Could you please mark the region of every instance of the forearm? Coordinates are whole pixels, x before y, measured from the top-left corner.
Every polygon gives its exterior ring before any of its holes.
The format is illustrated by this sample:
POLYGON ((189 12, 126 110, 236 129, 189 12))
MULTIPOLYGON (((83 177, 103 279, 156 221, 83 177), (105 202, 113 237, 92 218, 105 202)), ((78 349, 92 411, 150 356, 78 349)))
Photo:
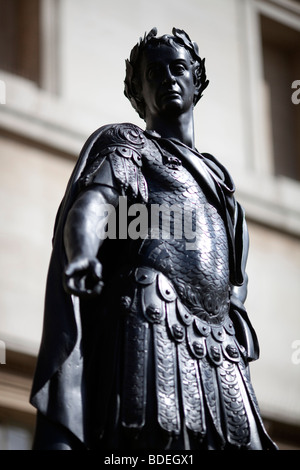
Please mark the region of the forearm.
POLYGON ((102 242, 99 232, 104 219, 103 215, 105 207, 109 204, 113 207, 117 205, 118 195, 113 189, 106 187, 101 188, 95 187, 83 192, 76 200, 67 217, 64 232, 64 241, 67 257, 69 262, 79 257, 84 257, 91 258, 96 257, 102 242))
POLYGON ((248 278, 246 270, 246 266, 247 262, 249 247, 249 235, 246 221, 243 208, 236 202, 236 224, 239 229, 237 239, 239 240, 240 260, 240 270, 243 282, 238 286, 236 285, 231 287, 231 296, 232 302, 235 306, 239 305, 244 304, 247 296, 248 286, 248 278))

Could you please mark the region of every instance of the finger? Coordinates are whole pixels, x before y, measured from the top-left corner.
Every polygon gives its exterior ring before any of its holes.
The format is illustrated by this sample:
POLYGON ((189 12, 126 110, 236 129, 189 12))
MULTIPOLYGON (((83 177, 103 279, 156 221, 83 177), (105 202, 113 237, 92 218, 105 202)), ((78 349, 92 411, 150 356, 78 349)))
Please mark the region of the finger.
POLYGON ((89 295, 96 296, 101 294, 104 283, 101 281, 100 280, 97 284, 96 283, 92 289, 90 289, 89 295))
POLYGON ((67 267, 64 273, 64 285, 65 289, 68 293, 83 297, 84 296, 98 295, 101 293, 103 285, 102 280, 102 264, 96 259, 81 258, 70 263, 67 267))
POLYGON ((81 297, 88 297, 100 295, 102 291, 103 286, 103 282, 98 280, 95 284, 95 282, 91 283, 87 283, 87 280, 85 276, 79 278, 73 277, 69 277, 66 281, 66 291, 71 294, 81 297))
POLYGON ((73 277, 65 277, 64 283, 65 289, 69 294, 79 295, 79 293, 76 284, 75 286, 75 281, 73 277))
POLYGON ((65 270, 65 273, 67 277, 75 275, 73 274, 79 271, 83 271, 87 269, 89 264, 87 259, 79 259, 81 260, 74 261, 68 264, 68 265, 65 270))
POLYGON ((66 290, 70 293, 78 296, 83 294, 85 291, 85 276, 79 275, 75 276, 66 276, 65 279, 66 290))
POLYGON ((92 260, 91 259, 90 266, 92 269, 92 274, 93 274, 95 278, 100 280, 102 277, 102 266, 100 262, 96 259, 92 260))

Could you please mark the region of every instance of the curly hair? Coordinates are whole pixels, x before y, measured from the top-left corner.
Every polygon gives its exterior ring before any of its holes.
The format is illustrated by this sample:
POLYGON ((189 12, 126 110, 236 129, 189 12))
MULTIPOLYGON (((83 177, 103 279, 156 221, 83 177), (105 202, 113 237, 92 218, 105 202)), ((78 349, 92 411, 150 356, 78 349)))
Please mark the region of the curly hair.
POLYGON ((203 92, 210 82, 206 79, 205 59, 201 59, 198 52, 198 45, 190 39, 185 31, 174 28, 172 30, 173 37, 172 35, 165 35, 157 38, 157 28, 153 28, 148 34, 145 33, 144 38, 140 38, 139 42, 135 45, 131 52, 129 60, 126 60, 126 74, 124 82, 124 93, 131 103, 133 107, 143 120, 145 117, 145 104, 139 92, 140 87, 139 66, 143 51, 148 47, 157 47, 162 44, 174 47, 180 46, 185 48, 189 52, 194 69, 194 74, 196 89, 194 100, 194 106, 198 102, 201 97, 203 92))

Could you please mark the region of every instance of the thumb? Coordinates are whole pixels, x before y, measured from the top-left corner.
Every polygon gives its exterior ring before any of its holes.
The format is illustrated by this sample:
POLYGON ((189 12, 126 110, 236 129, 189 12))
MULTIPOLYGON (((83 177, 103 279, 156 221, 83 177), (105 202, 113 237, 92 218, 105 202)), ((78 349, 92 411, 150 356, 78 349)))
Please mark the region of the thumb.
POLYGON ((102 266, 98 259, 96 258, 92 258, 94 259, 90 260, 90 267, 94 276, 98 279, 101 279, 102 277, 102 266))
POLYGON ((69 277, 70 276, 74 275, 74 273, 85 270, 88 268, 89 264, 89 260, 86 258, 80 258, 72 261, 68 264, 65 270, 65 275, 69 277))

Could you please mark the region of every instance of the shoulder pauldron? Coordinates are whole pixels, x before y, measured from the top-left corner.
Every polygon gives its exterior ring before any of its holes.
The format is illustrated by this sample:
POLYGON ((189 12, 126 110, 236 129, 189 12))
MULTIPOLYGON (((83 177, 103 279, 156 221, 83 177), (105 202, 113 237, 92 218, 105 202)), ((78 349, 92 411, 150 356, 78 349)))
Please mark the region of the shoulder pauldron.
POLYGON ((99 136, 89 156, 85 170, 82 175, 81 182, 82 186, 87 186, 93 182, 96 183, 102 182, 101 177, 101 171, 105 161, 109 161, 113 175, 118 184, 123 195, 129 195, 146 202, 148 198, 147 184, 142 171, 142 153, 146 140, 142 130, 137 126, 129 123, 127 124, 115 124, 110 126, 106 126, 99 136))

